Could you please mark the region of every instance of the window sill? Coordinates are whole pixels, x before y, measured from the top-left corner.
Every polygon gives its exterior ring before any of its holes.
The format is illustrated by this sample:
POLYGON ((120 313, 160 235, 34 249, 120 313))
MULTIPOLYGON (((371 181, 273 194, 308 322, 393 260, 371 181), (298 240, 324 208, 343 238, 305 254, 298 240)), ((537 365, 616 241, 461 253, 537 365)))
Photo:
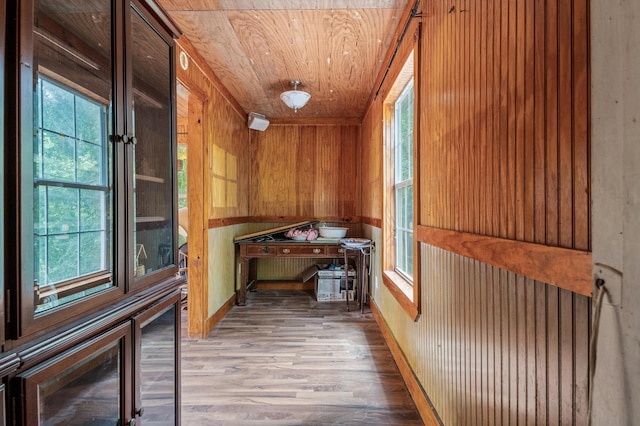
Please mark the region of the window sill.
POLYGON ((413 321, 416 321, 419 315, 417 304, 414 301, 414 297, 413 293, 414 289, 412 285, 408 283, 406 279, 394 271, 388 270, 383 272, 382 276, 384 284, 405 311, 413 321))

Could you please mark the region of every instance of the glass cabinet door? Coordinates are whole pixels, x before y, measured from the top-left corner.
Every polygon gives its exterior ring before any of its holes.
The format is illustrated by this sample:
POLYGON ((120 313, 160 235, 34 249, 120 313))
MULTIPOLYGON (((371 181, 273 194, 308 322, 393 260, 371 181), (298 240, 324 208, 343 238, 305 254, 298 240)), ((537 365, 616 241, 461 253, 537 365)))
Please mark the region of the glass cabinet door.
POLYGON ((135 411, 140 425, 169 425, 178 424, 180 405, 179 357, 180 339, 180 297, 176 295, 154 306, 133 318, 136 332, 135 353, 135 367, 136 371, 134 387, 136 391, 135 400, 135 411))
POLYGON ((23 419, 17 424, 34 425, 118 425, 127 424, 132 407, 126 406, 131 394, 126 390, 130 388, 131 365, 130 361, 131 333, 130 323, 126 323, 97 338, 72 349, 35 368, 17 376, 23 398, 20 412, 23 419))
POLYGON ((157 32, 138 11, 136 7, 132 5, 130 18, 131 28, 131 82, 132 124, 130 132, 134 139, 133 149, 134 158, 133 202, 135 213, 134 249, 132 254, 133 274, 137 280, 144 276, 175 265, 175 230, 172 219, 176 209, 174 203, 174 147, 172 134, 174 122, 172 100, 173 86, 172 43, 157 32))
POLYGON ((21 62, 22 95, 21 124, 22 191, 21 254, 25 266, 22 271, 23 293, 34 297, 22 297, 24 323, 27 328, 37 317, 101 292, 114 286, 113 226, 114 196, 113 167, 114 147, 111 141, 113 111, 112 6, 110 0, 87 0, 81 3, 64 0, 34 0, 32 12, 28 2, 22 2, 23 16, 33 18, 33 31, 23 39, 22 53, 27 56, 32 42, 32 60, 21 62))

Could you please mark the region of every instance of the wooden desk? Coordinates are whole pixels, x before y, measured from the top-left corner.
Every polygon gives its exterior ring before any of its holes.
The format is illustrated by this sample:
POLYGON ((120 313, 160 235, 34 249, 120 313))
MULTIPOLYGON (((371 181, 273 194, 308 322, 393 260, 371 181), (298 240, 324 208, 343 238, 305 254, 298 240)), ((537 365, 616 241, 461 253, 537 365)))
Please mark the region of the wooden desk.
MULTIPOLYGON (((239 285, 236 291, 236 300, 238 305, 242 306, 246 305, 246 297, 247 289, 256 282, 256 266, 254 261, 259 258, 289 258, 293 257, 304 258, 329 258, 342 259, 346 256, 355 259, 356 265, 356 271, 360 271, 358 267, 359 259, 358 252, 342 249, 340 242, 309 242, 283 241, 247 242, 237 242, 236 255, 241 268, 239 285)), ((355 280, 359 280, 359 272, 355 280)))

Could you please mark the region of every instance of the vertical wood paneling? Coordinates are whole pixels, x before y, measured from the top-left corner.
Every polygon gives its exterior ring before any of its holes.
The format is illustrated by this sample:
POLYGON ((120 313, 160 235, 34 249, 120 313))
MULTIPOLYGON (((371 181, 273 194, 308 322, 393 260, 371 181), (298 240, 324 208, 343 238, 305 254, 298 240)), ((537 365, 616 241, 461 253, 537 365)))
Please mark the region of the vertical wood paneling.
POLYGON ((362 129, 362 146, 360 158, 361 164, 360 170, 361 172, 362 188, 370 188, 366 191, 361 191, 361 200, 362 206, 361 215, 365 217, 382 219, 382 147, 383 142, 382 125, 382 108, 370 108, 363 120, 362 129))
POLYGON ((443 1, 432 7, 423 22, 424 32, 420 78, 426 89, 421 92, 421 130, 420 151, 422 203, 425 209, 419 216, 422 225, 570 248, 589 250, 588 48, 588 4, 586 0, 560 1, 527 0, 516 2, 504 0, 462 3, 449 13, 451 6, 443 1))
POLYGON ((573 247, 572 199, 573 191, 573 161, 572 154, 573 148, 572 125, 572 58, 571 54, 572 48, 571 38, 572 22, 572 2, 564 1, 558 1, 558 105, 559 109, 558 122, 559 127, 558 142, 559 149, 558 158, 559 169, 558 173, 559 199, 559 245, 563 247, 573 247))
POLYGON ((272 125, 264 132, 251 132, 251 181, 249 192, 250 216, 280 216, 329 217, 341 218, 359 215, 360 202, 357 189, 360 184, 358 153, 359 125, 272 125))
POLYGON ((545 193, 546 205, 546 245, 558 245, 558 216, 559 212, 558 203, 558 176, 557 172, 558 164, 558 102, 557 98, 558 88, 558 35, 557 0, 547 1, 544 18, 545 36, 545 55, 546 91, 544 100, 546 109, 545 119, 546 123, 545 140, 546 159, 545 164, 545 181, 546 189, 545 193))
POLYGON ((433 309, 425 310, 423 319, 415 325, 403 324, 403 316, 393 317, 390 327, 407 327, 396 337, 401 345, 409 343, 402 340, 416 340, 422 345, 431 346, 418 357, 407 356, 444 424, 474 425, 541 424, 585 424, 586 388, 574 386, 587 380, 587 348, 589 333, 590 299, 555 287, 430 246, 422 245, 422 263, 431 266, 422 270, 423 295, 444 303, 433 303, 433 309), (572 377, 573 390, 563 389, 564 376, 572 377))
MULTIPOLYGON (((584 250, 590 250, 589 207, 590 197, 589 178, 588 97, 589 12, 587 0, 492 0, 458 2, 453 10, 446 1, 424 2, 420 81, 420 210, 418 225, 584 250)), ((422 244, 422 316, 415 324, 406 322, 400 314, 385 313, 392 328, 444 424, 585 424, 586 412, 590 299, 545 283, 422 244), (415 349, 418 344, 429 347, 423 351, 415 349)), ((363 136, 381 117, 381 108, 374 102, 363 124, 363 136)), ((382 291, 376 297, 391 305, 382 291)), ((363 211, 370 208, 365 194, 363 211)), ((371 144, 363 139, 363 150, 371 144)))
POLYGON ((589 68, 588 49, 589 33, 588 29, 589 17, 589 2, 585 0, 575 0, 573 4, 572 38, 573 68, 572 80, 573 84, 573 114, 572 118, 574 143, 573 150, 573 174, 574 180, 573 219, 574 227, 573 244, 576 249, 590 250, 590 219, 589 196, 590 192, 589 131, 588 122, 581 117, 589 114, 589 68))

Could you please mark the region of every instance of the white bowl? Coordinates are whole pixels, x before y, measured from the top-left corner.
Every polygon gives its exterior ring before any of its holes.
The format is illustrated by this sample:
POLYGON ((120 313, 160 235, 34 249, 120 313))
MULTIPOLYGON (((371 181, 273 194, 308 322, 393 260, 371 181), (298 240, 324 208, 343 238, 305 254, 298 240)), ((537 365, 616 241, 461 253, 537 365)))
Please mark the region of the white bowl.
POLYGON ((317 229, 320 237, 329 238, 337 238, 335 239, 345 238, 348 228, 340 227, 321 227, 317 229))

